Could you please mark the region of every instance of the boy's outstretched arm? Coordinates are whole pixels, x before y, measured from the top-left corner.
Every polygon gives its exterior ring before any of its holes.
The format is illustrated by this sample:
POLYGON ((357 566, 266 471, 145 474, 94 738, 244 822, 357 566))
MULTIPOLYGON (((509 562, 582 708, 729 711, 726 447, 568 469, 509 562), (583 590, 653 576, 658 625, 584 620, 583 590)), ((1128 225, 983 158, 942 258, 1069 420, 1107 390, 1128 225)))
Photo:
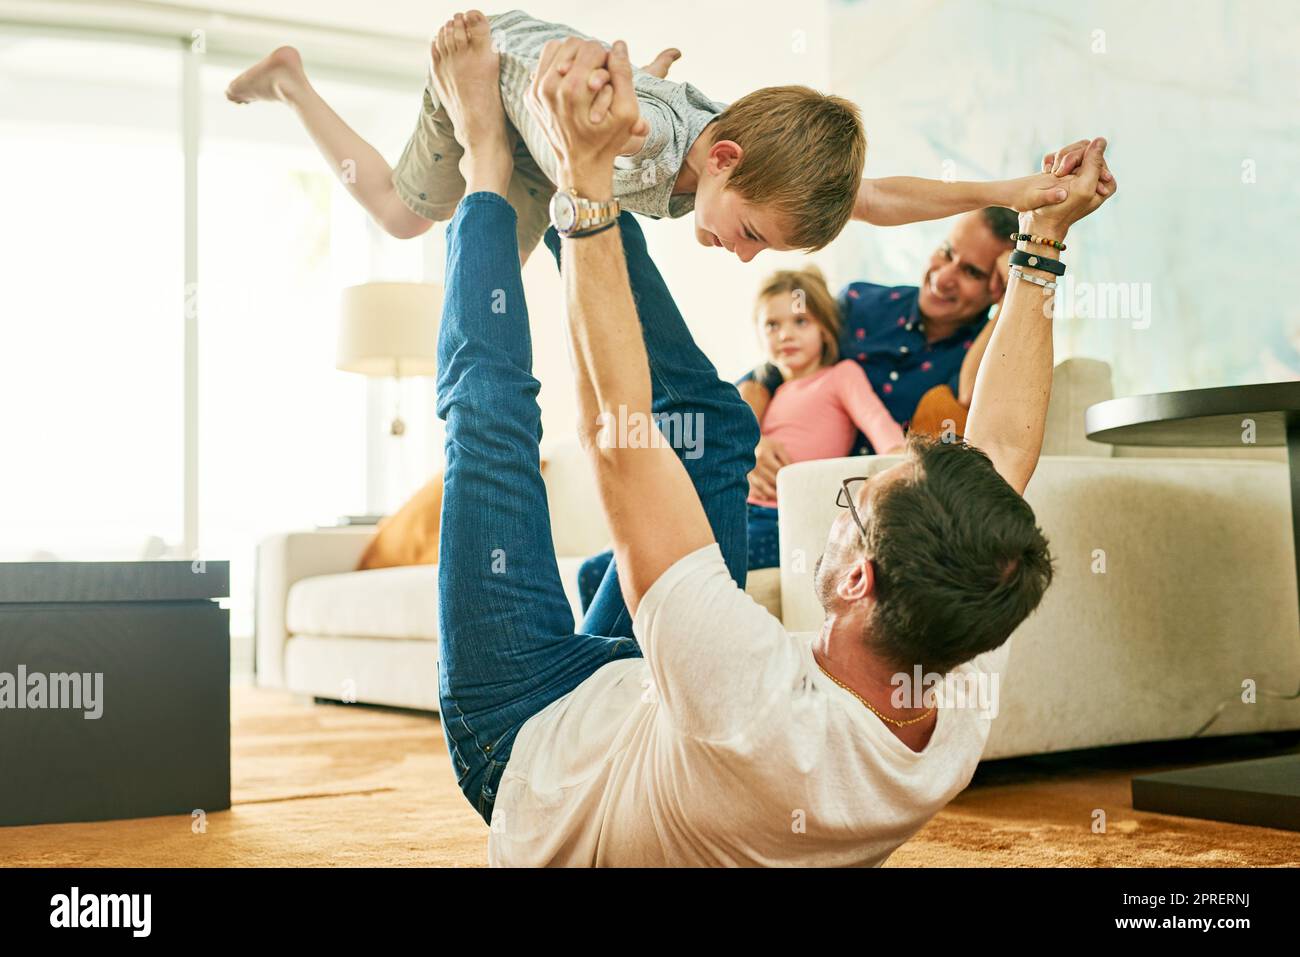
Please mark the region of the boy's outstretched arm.
MULTIPOLYGON (((1001 206, 1024 212, 1049 206, 1064 200, 1066 193, 1058 178, 1073 172, 1078 165, 1086 142, 1072 144, 1048 156, 1056 157, 1051 168, 1044 172, 1014 179, 986 182, 945 181, 903 176, 861 180, 853 215, 854 219, 879 226, 892 226, 943 218, 990 206, 1001 206)), ((1099 186, 1112 182, 1109 170, 1104 168, 1099 186)))

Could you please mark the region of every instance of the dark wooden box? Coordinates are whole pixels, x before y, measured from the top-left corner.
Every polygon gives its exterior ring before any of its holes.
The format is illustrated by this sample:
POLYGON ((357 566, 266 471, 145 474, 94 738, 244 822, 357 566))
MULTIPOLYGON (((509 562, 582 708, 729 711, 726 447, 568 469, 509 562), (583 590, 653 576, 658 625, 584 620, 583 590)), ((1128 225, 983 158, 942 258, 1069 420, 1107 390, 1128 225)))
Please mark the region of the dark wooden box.
POLYGON ((214 600, 229 595, 229 568, 227 562, 102 562, 0 563, 0 825, 85 821, 209 812, 230 808, 230 659, 229 614, 214 600), (53 682, 47 682, 46 707, 15 707, 16 696, 26 691, 25 703, 41 703, 32 698, 35 675, 83 675, 80 683, 58 678, 60 704, 76 704, 73 687, 94 694, 95 675, 102 674, 101 716, 89 720, 86 699, 77 707, 54 708, 53 682), (28 677, 26 689, 16 687, 21 668, 28 677))

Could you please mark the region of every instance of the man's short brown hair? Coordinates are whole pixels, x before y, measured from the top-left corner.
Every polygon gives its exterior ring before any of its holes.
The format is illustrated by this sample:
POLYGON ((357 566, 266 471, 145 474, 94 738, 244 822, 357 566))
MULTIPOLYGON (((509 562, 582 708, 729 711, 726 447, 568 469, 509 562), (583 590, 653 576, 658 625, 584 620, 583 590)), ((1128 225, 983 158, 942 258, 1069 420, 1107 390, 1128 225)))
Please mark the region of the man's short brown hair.
POLYGON ((849 100, 799 85, 762 88, 734 101, 709 127, 714 143, 729 139, 744 150, 740 161, 732 171, 728 183, 750 203, 775 209, 785 222, 783 238, 788 246, 809 251, 821 249, 835 238, 851 218, 865 162, 867 146, 858 108, 849 100))
POLYGON ((897 668, 908 672, 919 663, 925 672, 945 673, 976 656, 1000 646, 1040 602, 1053 577, 1053 563, 1046 540, 1028 503, 1002 478, 984 452, 972 446, 913 434, 908 437, 907 454, 915 467, 912 477, 890 484, 873 499, 865 546, 876 573, 876 599, 867 631, 874 650, 897 668))

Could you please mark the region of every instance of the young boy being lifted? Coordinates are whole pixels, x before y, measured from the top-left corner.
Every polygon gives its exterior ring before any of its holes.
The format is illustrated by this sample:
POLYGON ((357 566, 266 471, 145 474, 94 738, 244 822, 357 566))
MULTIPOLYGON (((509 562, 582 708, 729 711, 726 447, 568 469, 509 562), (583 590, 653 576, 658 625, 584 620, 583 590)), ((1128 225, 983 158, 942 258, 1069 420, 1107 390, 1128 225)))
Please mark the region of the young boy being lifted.
MULTIPOLYGON (((667 69, 679 53, 668 49, 633 77, 642 119, 621 151, 613 187, 622 208, 654 217, 681 217, 694 210, 696 239, 703 245, 723 247, 747 262, 764 249, 817 251, 836 237, 851 218, 885 226, 940 218, 996 204, 1022 211, 1061 201, 1066 195, 1051 172, 990 183, 953 183, 908 177, 863 179, 866 139, 857 107, 846 99, 799 86, 764 87, 728 105, 711 100, 692 85, 666 80, 667 69)), ((430 72, 417 125, 395 169, 331 109, 310 84, 296 49, 282 46, 231 82, 226 97, 237 103, 280 100, 294 110, 333 170, 351 170, 343 184, 381 227, 399 239, 422 235, 434 222, 450 220, 466 187, 458 165, 462 153, 430 72)), ((583 34, 567 26, 540 21, 519 10, 492 16, 473 10, 447 21, 438 34, 451 49, 489 35, 499 58, 499 84, 504 111, 517 134, 508 198, 517 213, 519 249, 525 259, 550 225, 549 203, 559 184, 556 155, 524 101, 544 43, 583 34)), ((609 100, 597 97, 596 110, 609 100)))

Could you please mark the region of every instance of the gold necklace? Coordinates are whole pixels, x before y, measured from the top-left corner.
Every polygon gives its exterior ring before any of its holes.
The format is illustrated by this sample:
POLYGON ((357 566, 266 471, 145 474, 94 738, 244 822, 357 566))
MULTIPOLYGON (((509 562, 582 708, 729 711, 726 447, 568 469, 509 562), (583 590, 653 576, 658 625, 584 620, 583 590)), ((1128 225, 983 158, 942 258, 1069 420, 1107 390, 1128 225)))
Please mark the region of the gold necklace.
POLYGON ((904 727, 916 724, 927 719, 935 712, 937 708, 932 708, 920 717, 903 721, 884 715, 850 687, 832 675, 822 666, 820 662, 816 662, 819 668, 832 681, 855 697, 878 717, 882 720, 898 727, 904 727))

